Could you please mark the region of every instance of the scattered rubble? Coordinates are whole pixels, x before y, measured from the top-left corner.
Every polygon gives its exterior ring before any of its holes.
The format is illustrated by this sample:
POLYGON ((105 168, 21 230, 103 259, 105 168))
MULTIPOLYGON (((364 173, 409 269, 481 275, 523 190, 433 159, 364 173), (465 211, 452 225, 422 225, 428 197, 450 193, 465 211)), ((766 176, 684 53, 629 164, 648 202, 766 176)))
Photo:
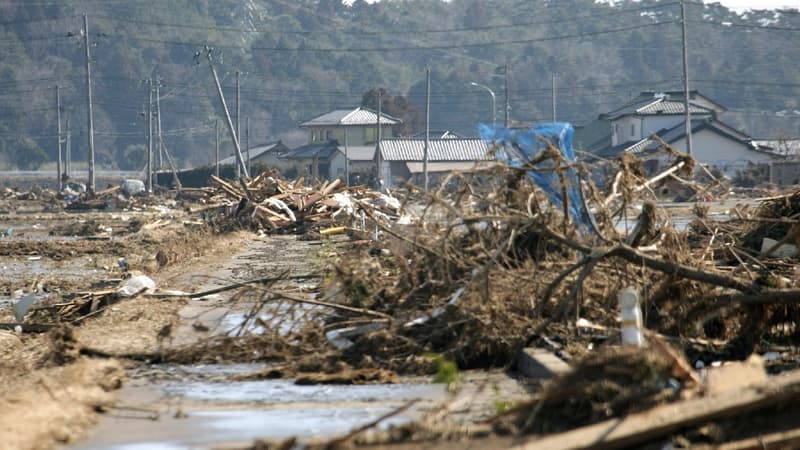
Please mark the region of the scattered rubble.
MULTIPOLYGON (((633 445, 716 445, 728 442, 751 442, 758 430, 747 435, 735 425, 747 413, 776 418, 784 407, 794 412, 800 375, 797 249, 800 245, 800 191, 740 203, 724 211, 712 210, 709 199, 728 196, 731 188, 686 156, 664 145, 673 162, 658 173, 646 175, 638 158, 629 154, 617 162, 604 188, 595 186, 598 177, 577 161, 571 149, 569 125, 559 124, 523 132, 496 128, 489 137, 502 164, 450 175, 427 193, 410 185, 389 194, 339 182, 285 181, 266 171, 249 180, 230 181, 212 177, 211 187, 167 193, 157 199, 137 194, 135 183, 111 187, 91 197, 81 192, 64 207, 82 210, 152 209, 159 204, 175 216, 139 217, 125 231, 94 219, 53 226, 52 236, 97 237, 105 232, 115 238, 95 250, 114 256, 106 287, 54 295, 41 305, 19 300, 15 322, 25 333, 46 331, 63 357, 56 364, 69 364, 80 355, 178 363, 270 361, 277 364, 258 377, 292 377, 299 383, 390 383, 405 375, 434 375, 447 369, 457 390, 457 370, 501 368, 546 374, 531 383, 529 398, 521 398, 473 428, 450 422, 440 410, 412 425, 362 439, 360 430, 345 437, 347 442, 390 442, 469 437, 484 434, 523 436, 518 448, 620 448, 633 445), (208 233, 246 230, 322 241, 316 263, 322 283, 308 288, 287 288, 285 281, 301 275, 285 271, 201 292, 160 291, 150 277, 129 272, 133 266, 158 271, 178 261, 208 233), (172 331, 171 323, 153 337, 160 345, 151 352, 118 353, 82 346, 62 325, 79 326, 126 302, 208 298, 229 290, 246 310, 242 325, 222 335, 196 327, 206 337, 185 345, 163 346, 172 331), (661 200, 665 191, 698 201, 668 210, 661 200), (150 234, 178 227, 187 235, 169 245, 150 234)), ((796 424, 777 420, 763 431, 776 443, 797 442, 796 424)), ((12 240, 9 233, 8 255, 28 255, 32 244, 12 240)), ((65 249, 52 242, 35 249, 38 256, 65 249)), ((6 189, 4 198, 31 198, 6 189)))

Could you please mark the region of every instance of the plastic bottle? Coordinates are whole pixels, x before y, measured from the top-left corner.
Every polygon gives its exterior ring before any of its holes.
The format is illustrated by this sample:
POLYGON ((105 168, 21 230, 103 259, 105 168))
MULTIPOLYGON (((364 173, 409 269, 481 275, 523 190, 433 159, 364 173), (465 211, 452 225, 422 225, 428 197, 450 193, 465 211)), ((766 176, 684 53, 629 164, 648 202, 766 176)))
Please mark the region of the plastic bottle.
POLYGON ((644 340, 642 330, 642 315, 640 307, 640 300, 638 291, 632 287, 627 287, 619 292, 618 296, 621 312, 621 338, 623 346, 635 346, 640 347, 644 345, 644 340))

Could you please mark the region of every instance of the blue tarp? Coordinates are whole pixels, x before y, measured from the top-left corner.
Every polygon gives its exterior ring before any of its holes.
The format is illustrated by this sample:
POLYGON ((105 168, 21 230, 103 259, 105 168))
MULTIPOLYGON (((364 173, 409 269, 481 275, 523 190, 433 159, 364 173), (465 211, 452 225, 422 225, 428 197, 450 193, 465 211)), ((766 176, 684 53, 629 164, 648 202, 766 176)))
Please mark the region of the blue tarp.
MULTIPOLYGON (((550 143, 558 149, 567 163, 574 163, 576 160, 572 144, 574 129, 570 123, 549 123, 538 125, 528 130, 516 129, 510 129, 500 126, 479 125, 479 134, 484 141, 497 143, 504 151, 497 151, 497 158, 512 167, 523 167, 536 158, 541 151, 550 143)), ((568 210, 571 218, 575 224, 584 226, 588 228, 593 219, 592 214, 583 207, 580 190, 580 179, 575 169, 571 167, 563 171, 564 180, 567 184, 568 210)), ((550 201, 559 208, 563 208, 562 182, 557 173, 547 170, 540 171, 530 170, 528 174, 532 179, 545 193, 550 201)), ((548 160, 545 164, 551 164, 548 160)))

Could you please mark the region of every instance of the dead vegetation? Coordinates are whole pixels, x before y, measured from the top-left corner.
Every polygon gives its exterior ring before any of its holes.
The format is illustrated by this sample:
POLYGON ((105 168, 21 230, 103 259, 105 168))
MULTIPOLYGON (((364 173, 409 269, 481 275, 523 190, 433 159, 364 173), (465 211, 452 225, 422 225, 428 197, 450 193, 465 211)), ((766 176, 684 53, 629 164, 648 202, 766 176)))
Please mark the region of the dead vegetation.
MULTIPOLYGON (((508 164, 449 176, 435 190, 424 192, 410 185, 390 196, 360 187, 343 187, 337 181, 306 186, 303 179, 289 182, 264 174, 237 184, 214 178, 214 188, 184 191, 188 210, 217 232, 245 229, 267 233, 292 233, 326 242, 321 250, 322 284, 312 293, 286 288, 289 272, 227 286, 237 292, 231 301, 247 307, 241 326, 222 335, 214 333, 190 345, 162 346, 151 352, 112 353, 78 344, 67 327, 51 333, 52 361, 67 364, 79 354, 177 363, 267 361, 277 364, 255 378, 291 377, 305 383, 393 382, 399 374, 435 374, 448 361, 462 369, 514 367, 522 347, 542 345, 570 362, 573 370, 490 422, 494 432, 538 435, 567 432, 654 410, 666 403, 680 404, 701 397, 701 381, 693 369, 720 360, 744 360, 751 354, 790 348, 788 358, 770 363, 772 371, 797 369, 798 326, 797 248, 800 244, 800 193, 790 193, 761 200, 759 207, 735 206, 724 216, 712 214, 701 201, 685 213, 690 221, 684 229, 657 202, 664 186, 677 186, 691 198, 700 199, 726 191, 709 171, 701 183, 691 176, 698 170, 692 159, 673 150, 674 164, 648 179, 636 157, 627 155, 617 162, 607 190, 596 188, 587 170, 545 136, 526 137, 512 136, 497 140, 508 164), (649 350, 618 348, 620 321, 618 293, 629 286, 639 291, 649 350)), ((30 317, 45 325, 75 324, 92 318, 120 299, 114 291, 92 291, 30 317)), ((157 239, 145 245, 159 268, 183 258, 197 236, 186 234, 174 249, 157 239)), ((725 433, 702 435, 711 420, 700 417, 657 435, 660 439, 679 429, 689 442, 725 442, 725 433)), ((464 436, 457 432, 417 424, 388 434, 386 440, 464 436)), ((60 231, 72 235, 95 234, 95 223, 60 231)), ((212 293, 189 291, 160 298, 199 298, 212 293)), ((766 402, 757 408, 777 408, 777 403, 766 402)), ((161 329, 159 343, 171 332, 161 329)))

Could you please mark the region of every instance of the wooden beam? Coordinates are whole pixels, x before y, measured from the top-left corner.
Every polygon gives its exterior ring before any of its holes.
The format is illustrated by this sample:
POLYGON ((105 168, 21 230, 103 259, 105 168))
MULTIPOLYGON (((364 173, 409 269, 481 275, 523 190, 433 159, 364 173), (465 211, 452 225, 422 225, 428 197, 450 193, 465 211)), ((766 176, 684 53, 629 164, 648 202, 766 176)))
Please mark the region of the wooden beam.
POLYGON ((569 431, 540 438, 532 438, 512 448, 518 450, 548 449, 552 450, 615 449, 634 446, 664 437, 683 428, 702 424, 717 419, 743 415, 760 409, 787 402, 796 402, 800 395, 800 369, 770 378, 765 384, 725 392, 715 396, 702 397, 685 401, 658 406, 649 410, 626 417, 609 420, 569 431))

